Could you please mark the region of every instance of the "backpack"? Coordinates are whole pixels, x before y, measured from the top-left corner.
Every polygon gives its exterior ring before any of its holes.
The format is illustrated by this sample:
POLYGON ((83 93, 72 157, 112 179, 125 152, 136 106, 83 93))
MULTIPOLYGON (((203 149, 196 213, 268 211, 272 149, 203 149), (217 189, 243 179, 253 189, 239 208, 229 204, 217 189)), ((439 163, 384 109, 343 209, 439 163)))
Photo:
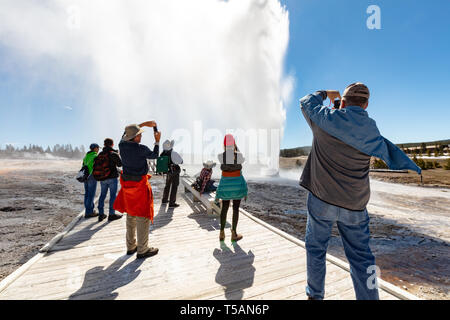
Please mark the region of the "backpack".
POLYGON ((76 177, 77 181, 80 181, 78 182, 83 183, 87 181, 89 176, 89 170, 88 166, 84 165, 83 165, 81 169, 78 173, 76 177))
POLYGON ((93 170, 92 174, 95 180, 99 181, 103 181, 109 178, 109 177, 111 173, 109 152, 101 152, 95 159, 94 161, 93 170))
POLYGON ((165 165, 164 168, 165 171, 161 171, 164 173, 178 174, 182 171, 181 170, 180 166, 173 163, 171 158, 172 154, 172 150, 166 151, 168 150, 166 150, 162 152, 160 157, 167 157, 168 159, 167 169, 165 169, 165 165))
POLYGON ((156 173, 168 173, 169 169, 169 157, 167 156, 162 156, 157 159, 156 169, 156 173))

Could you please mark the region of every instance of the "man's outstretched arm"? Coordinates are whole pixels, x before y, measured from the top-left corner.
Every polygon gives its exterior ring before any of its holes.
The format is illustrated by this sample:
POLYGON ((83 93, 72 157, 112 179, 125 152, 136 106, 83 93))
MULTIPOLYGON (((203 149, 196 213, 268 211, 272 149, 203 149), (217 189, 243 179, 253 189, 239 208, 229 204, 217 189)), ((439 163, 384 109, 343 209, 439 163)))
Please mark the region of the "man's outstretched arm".
POLYGON ((321 90, 306 96, 301 99, 300 102, 301 109, 304 111, 304 115, 308 116, 310 118, 315 115, 322 114, 325 116, 329 115, 330 109, 323 105, 323 101, 329 98, 331 102, 338 98, 342 100, 339 91, 333 90, 321 90))

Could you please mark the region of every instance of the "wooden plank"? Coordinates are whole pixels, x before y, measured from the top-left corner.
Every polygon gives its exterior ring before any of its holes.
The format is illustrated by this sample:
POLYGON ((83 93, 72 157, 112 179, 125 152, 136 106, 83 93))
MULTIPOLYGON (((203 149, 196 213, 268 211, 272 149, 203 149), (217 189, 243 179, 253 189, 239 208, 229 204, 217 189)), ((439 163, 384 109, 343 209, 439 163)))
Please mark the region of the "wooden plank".
MULTIPOLYGON (((205 251, 200 251, 194 257, 190 256, 179 256, 159 257, 159 261, 155 261, 155 265, 162 270, 153 270, 151 274, 155 275, 159 272, 168 272, 162 266, 178 265, 176 264, 183 266, 177 268, 176 272, 180 273, 201 270, 205 271, 208 268, 212 268, 212 272, 216 266, 216 259, 211 255, 205 255, 205 251)), ((65 269, 66 273, 57 272, 54 274, 46 274, 44 278, 38 277, 34 274, 26 275, 20 279, 28 288, 36 284, 43 284, 51 282, 55 285, 57 280, 63 281, 67 276, 67 272, 73 271, 73 268, 65 269)), ((226 254, 221 258, 223 259, 222 263, 232 265, 236 268, 243 264, 247 263, 250 258, 242 258, 242 256, 238 256, 231 254, 226 254)), ((273 257, 279 259, 282 261, 292 259, 287 253, 292 252, 292 248, 284 248, 280 250, 276 250, 276 254, 272 254, 273 257)), ((256 262, 261 261, 266 264, 267 260, 267 255, 257 255, 255 259, 256 262)), ((89 265, 83 268, 78 266, 80 274, 79 277, 86 272, 89 267, 89 265)), ((99 275, 103 270, 98 270, 99 275)), ((140 268, 144 271, 146 268, 140 268)), ((40 272, 38 276, 43 275, 40 272)), ((91 274, 92 277, 95 273, 91 274)))
MULTIPOLYGON (((160 254, 147 260, 135 260, 135 256, 131 257, 125 256, 125 218, 116 222, 103 224, 81 219, 53 248, 53 252, 48 253, 8 286, 0 295, 0 299, 66 299, 70 298, 97 299, 225 299, 305 299, 306 273, 306 252, 302 242, 259 220, 242 210, 237 230, 245 236, 233 250, 223 252, 218 250, 219 220, 217 216, 205 215, 204 205, 194 203, 186 196, 181 196, 179 202, 182 206, 172 211, 166 211, 165 206, 155 203, 158 212, 155 217, 155 223, 150 228, 149 244, 160 248, 160 254)), ((332 298, 355 299, 350 276, 343 262, 327 258, 326 299, 332 298)), ((392 298, 390 294, 380 290, 380 298, 392 298)), ((228 246, 230 233, 226 228, 228 246)), ((212 200, 206 196, 204 200, 212 200)))
MULTIPOLYGON (((165 265, 170 265, 174 261, 186 264, 187 270, 194 269, 200 269, 207 266, 215 260, 211 254, 205 255, 209 250, 206 248, 201 250, 197 249, 189 254, 166 254, 160 259, 164 260, 165 265)), ((44 264, 40 270, 35 270, 23 276, 22 280, 28 284, 47 282, 51 281, 59 277, 63 279, 66 275, 60 273, 68 268, 63 265, 56 264, 57 269, 56 270, 47 264, 44 264), (42 279, 40 276, 46 276, 42 279)), ((262 247, 259 248, 253 247, 249 250, 262 259, 267 259, 271 254, 271 257, 276 257, 281 256, 293 251, 291 247, 287 247, 281 244, 277 247, 274 247, 276 253, 272 253, 272 248, 262 247)), ((84 271, 94 264, 97 265, 105 265, 103 255, 97 258, 98 264, 93 261, 88 261, 84 264, 79 263, 75 266, 84 272, 84 271)), ((241 264, 240 258, 230 254, 228 258, 224 257, 224 263, 230 263, 236 260, 236 265, 241 264)), ((127 256, 121 256, 117 259, 125 259, 127 256)))
MULTIPOLYGON (((260 299, 264 295, 268 293, 275 293, 267 296, 269 300, 281 298, 276 294, 276 290, 293 285, 299 286, 306 283, 306 270, 290 270, 292 271, 277 275, 272 278, 264 278, 264 281, 258 282, 256 280, 252 287, 246 289, 242 292, 238 289, 228 291, 225 297, 225 293, 218 295, 201 297, 201 299, 206 299, 221 300, 226 298, 230 300, 245 299, 260 299)), ((297 288, 293 291, 297 294, 302 291, 301 288, 297 288)))
MULTIPOLYGON (((173 278, 163 286, 156 286, 161 282, 154 278, 153 281, 142 281, 142 283, 137 283, 128 285, 119 289, 119 295, 124 291, 135 292, 135 299, 198 299, 198 296, 207 293, 219 293, 224 291, 222 285, 230 286, 239 286, 248 283, 254 276, 255 280, 258 276, 269 277, 277 271, 284 273, 292 271, 300 262, 294 259, 287 263, 280 265, 273 265, 269 261, 260 268, 261 273, 253 273, 250 266, 233 273, 227 272, 224 276, 220 284, 216 283, 213 279, 204 276, 208 273, 203 274, 196 272, 189 275, 184 274, 180 277, 173 278)), ((92 295, 82 296, 89 299, 96 297, 94 292, 92 295)))
MULTIPOLYGON (((178 270, 165 270, 156 265, 152 267, 151 264, 144 277, 140 277, 138 282, 127 285, 127 287, 137 287, 131 291, 143 291, 147 288, 151 288, 151 292, 158 293, 158 299, 162 299, 160 290, 164 290, 167 285, 175 291, 170 294, 177 294, 186 290, 192 291, 192 283, 198 285, 202 284, 207 287, 210 282, 209 279, 205 279, 205 274, 209 274, 214 275, 218 268, 214 264, 213 260, 200 268, 201 272, 195 270, 191 273, 185 272, 182 268, 178 270), (165 286, 157 286, 162 282, 171 279, 165 286), (183 281, 187 284, 187 288, 180 286, 183 281), (208 269, 213 272, 207 273, 208 269), (169 274, 165 275, 166 271, 169 274), (169 273, 176 272, 173 274, 169 273)), ((239 257, 235 257, 235 262, 237 262, 237 275, 247 277, 245 272, 249 267, 243 259, 239 257)), ((38 295, 32 297, 34 298, 55 298, 54 290, 55 292, 55 284, 40 288, 39 291, 46 291, 45 295, 38 295)), ((260 266, 264 272, 268 272, 277 267, 272 265, 270 260, 266 260, 261 262, 260 266)), ((103 289, 113 288, 117 285, 114 283, 115 279, 113 276, 108 276, 108 281, 104 284, 103 289)), ((290 258, 289 266, 285 267, 287 271, 292 269, 292 265, 298 265, 300 262, 290 258)), ((280 253, 281 260, 285 259, 289 259, 289 255, 280 253)), ((93 283, 91 287, 93 291, 95 291, 97 284, 93 283)), ((92 292, 92 295, 88 298, 95 298, 95 292, 92 292)), ((29 294, 35 293, 38 290, 34 289, 29 294)), ((60 293, 59 298, 63 298, 64 293, 60 293)), ((234 273, 229 273, 229 278, 234 273)), ((214 284, 214 288, 219 285, 214 284)), ((182 264, 183 268, 187 265, 182 264)), ((86 288, 88 292, 90 288, 86 288)), ((98 280, 102 283, 101 279, 98 280)), ((169 263, 165 265, 171 265, 169 263)))

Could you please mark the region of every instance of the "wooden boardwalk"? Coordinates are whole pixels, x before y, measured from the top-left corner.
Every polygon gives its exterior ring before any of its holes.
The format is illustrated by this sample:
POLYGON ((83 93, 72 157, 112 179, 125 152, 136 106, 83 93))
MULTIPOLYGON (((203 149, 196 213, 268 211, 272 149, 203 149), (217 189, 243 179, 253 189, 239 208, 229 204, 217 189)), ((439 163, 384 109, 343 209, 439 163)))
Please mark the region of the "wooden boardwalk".
MULTIPOLYGON (((158 198, 155 203, 155 221, 150 231, 149 244, 160 249, 159 254, 145 260, 136 260, 136 255, 125 256, 125 218, 112 222, 104 221, 100 223, 95 219, 81 219, 70 232, 47 253, 40 256, 22 272, 5 287, 0 286, 0 299, 270 299, 305 299, 306 269, 306 253, 304 248, 241 213, 238 230, 245 237, 233 246, 230 240, 230 228, 226 229, 226 240, 224 244, 219 243, 219 220, 217 216, 206 215, 203 207, 197 203, 192 203, 190 196, 180 193, 178 202, 182 205, 174 211, 161 204, 158 198)), ((355 299, 353 287, 349 272, 327 261, 326 299, 355 299)), ((398 297, 380 289, 380 299, 398 299, 398 297)))

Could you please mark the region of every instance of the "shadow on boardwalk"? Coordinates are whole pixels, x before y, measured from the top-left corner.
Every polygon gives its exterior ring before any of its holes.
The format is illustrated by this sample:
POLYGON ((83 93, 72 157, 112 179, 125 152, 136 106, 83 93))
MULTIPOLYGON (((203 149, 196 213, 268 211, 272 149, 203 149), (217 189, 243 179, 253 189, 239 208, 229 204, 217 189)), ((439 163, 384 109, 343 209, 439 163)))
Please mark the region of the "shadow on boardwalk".
POLYGON ((70 235, 64 237, 63 240, 56 244, 48 253, 48 255, 52 255, 51 254, 61 250, 68 250, 73 248, 83 243, 88 241, 92 238, 94 234, 98 232, 104 228, 110 223, 112 223, 108 221, 104 222, 98 222, 97 218, 93 218, 95 222, 90 223, 80 230, 70 235))
POLYGON ((168 208, 168 204, 160 204, 160 206, 157 214, 154 218, 154 224, 150 226, 150 233, 155 230, 166 226, 172 222, 173 220, 174 209, 172 208, 168 208))
POLYGON ((221 250, 216 248, 213 253, 214 257, 220 262, 220 266, 217 272, 215 279, 216 282, 224 287, 225 297, 228 300, 242 300, 244 294, 244 290, 252 286, 254 281, 254 277, 256 269, 253 265, 255 257, 251 249, 247 254, 237 243, 233 243, 234 251, 227 247, 225 243, 221 241, 221 250))
MULTIPOLYGON (((220 223, 220 215, 214 214, 214 215, 206 213, 206 209, 204 205, 200 202, 195 202, 189 197, 183 194, 182 197, 194 212, 187 216, 189 218, 195 220, 201 228, 208 231, 208 232, 212 232, 217 231, 217 237, 219 237, 220 223)), ((229 228, 232 226, 227 222, 224 228, 229 228)))
POLYGON ((127 264, 125 267, 121 268, 124 263, 128 260, 129 256, 124 255, 120 257, 105 269, 101 266, 95 267, 87 271, 82 285, 80 289, 70 295, 69 300, 89 300, 93 299, 112 300, 117 298, 118 294, 113 291, 132 282, 138 277, 142 270, 137 270, 141 265, 145 259, 136 259, 127 264))

